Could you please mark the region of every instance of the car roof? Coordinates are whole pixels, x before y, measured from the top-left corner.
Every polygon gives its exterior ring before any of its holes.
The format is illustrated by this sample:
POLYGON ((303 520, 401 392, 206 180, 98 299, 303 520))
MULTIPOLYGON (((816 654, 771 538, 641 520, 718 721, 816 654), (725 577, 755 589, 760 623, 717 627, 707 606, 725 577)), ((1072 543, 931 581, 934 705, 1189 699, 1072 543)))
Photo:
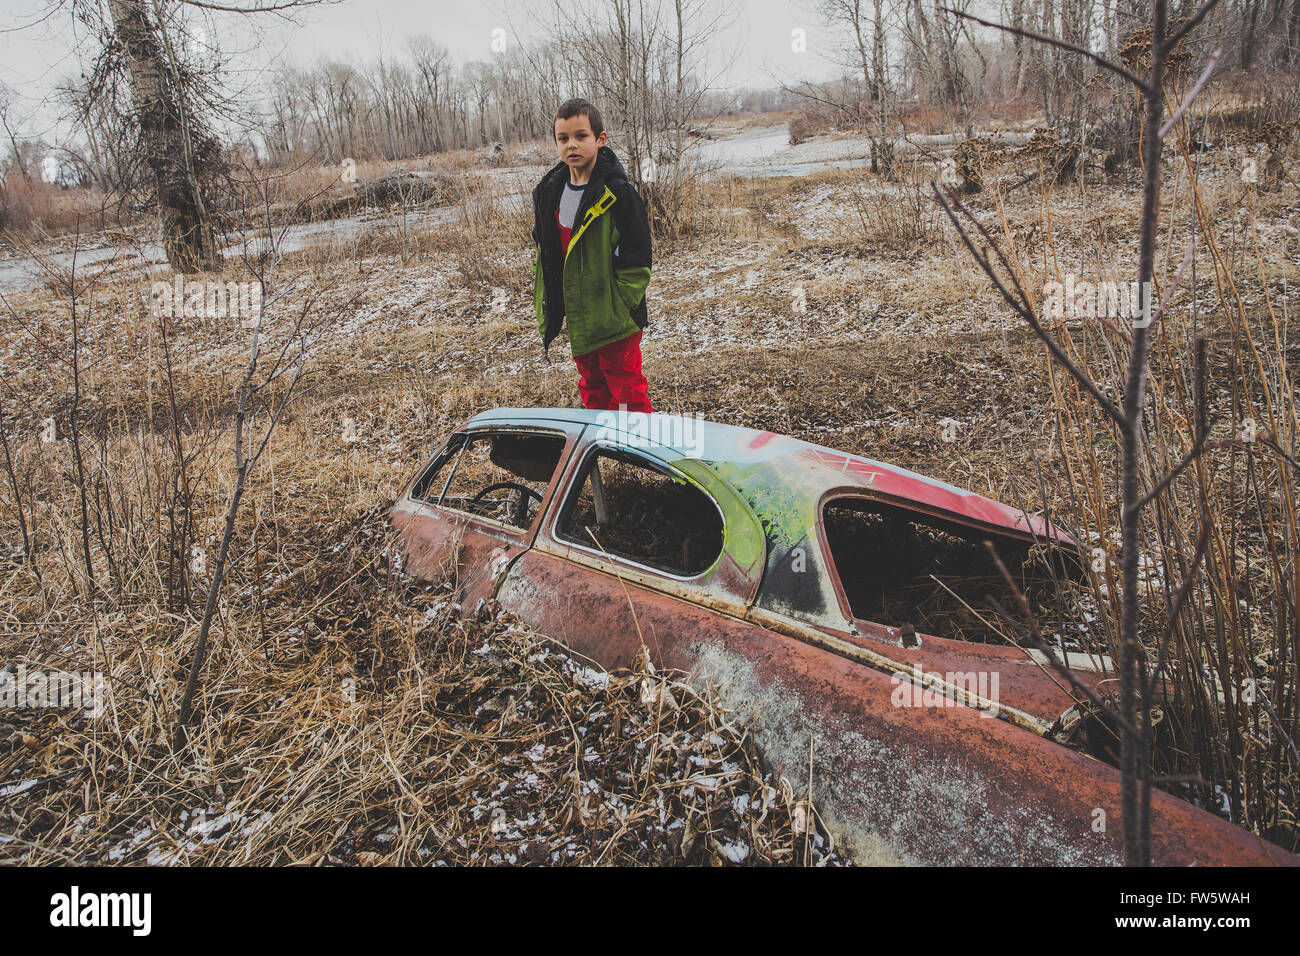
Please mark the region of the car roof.
MULTIPOLYGON (((749 500, 760 518, 771 518, 783 513, 801 513, 833 489, 852 495, 860 490, 871 497, 969 524, 985 526, 1020 536, 1046 536, 1048 528, 1040 517, 959 487, 896 466, 807 442, 790 436, 686 416, 632 413, 568 408, 501 408, 486 411, 471 419, 468 426, 557 422, 598 427, 607 437, 638 447, 658 446, 672 456, 702 460, 749 500)), ((1066 544, 1078 545, 1057 528, 1057 539, 1066 544)))

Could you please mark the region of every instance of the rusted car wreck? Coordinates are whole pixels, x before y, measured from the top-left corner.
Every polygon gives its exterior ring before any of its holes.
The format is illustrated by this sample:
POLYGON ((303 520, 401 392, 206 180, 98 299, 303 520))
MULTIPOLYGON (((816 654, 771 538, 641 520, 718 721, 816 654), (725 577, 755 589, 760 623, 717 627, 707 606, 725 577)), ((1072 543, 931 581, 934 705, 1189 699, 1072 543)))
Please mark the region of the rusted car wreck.
MULTIPOLYGON (((933 864, 1120 864, 1120 777, 1115 769, 1060 742, 1077 701, 1034 651, 938 636, 926 602, 946 573, 988 556, 980 542, 993 540, 1000 553, 1022 557, 1051 532, 1041 520, 989 499, 902 469, 772 433, 663 415, 622 415, 584 410, 502 408, 480 414, 450 436, 392 507, 409 573, 421 578, 453 578, 464 606, 492 597, 531 626, 609 669, 632 665, 644 642, 653 662, 719 685, 725 704, 754 717, 756 741, 773 767, 804 786, 812 739, 819 810, 857 860, 933 864)), ((1153 860, 1160 865, 1296 864, 1296 857, 1163 791, 1154 793, 1152 812, 1153 860)), ((1073 658, 1080 679, 1095 685, 1102 675, 1073 658)))

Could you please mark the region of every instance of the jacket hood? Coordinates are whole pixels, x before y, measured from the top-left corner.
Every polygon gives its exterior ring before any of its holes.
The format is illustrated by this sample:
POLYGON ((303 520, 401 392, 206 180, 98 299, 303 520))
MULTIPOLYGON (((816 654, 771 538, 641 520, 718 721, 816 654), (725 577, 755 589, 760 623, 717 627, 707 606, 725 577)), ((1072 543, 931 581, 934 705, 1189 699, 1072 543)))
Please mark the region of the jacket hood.
MULTIPOLYGON (((594 167, 589 182, 622 180, 627 181, 627 176, 625 168, 610 147, 602 146, 598 150, 594 167)), ((561 160, 546 173, 538 186, 545 186, 553 183, 555 179, 561 176, 568 179, 568 164, 561 160)))

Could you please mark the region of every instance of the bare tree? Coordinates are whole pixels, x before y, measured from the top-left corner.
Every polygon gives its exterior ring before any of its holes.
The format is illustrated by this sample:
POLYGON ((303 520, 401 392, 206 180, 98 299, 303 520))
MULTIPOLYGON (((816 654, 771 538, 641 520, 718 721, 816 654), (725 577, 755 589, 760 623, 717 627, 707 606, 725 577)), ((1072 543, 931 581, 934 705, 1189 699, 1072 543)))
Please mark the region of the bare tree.
MULTIPOLYGON (((1201 454, 1209 431, 1202 422, 1187 456, 1150 490, 1140 486, 1149 333, 1182 277, 1182 267, 1165 289, 1162 303, 1153 304, 1149 290, 1144 292, 1140 319, 1135 320, 1120 403, 1111 399, 1102 386, 1071 360, 1040 320, 1032 300, 997 243, 950 189, 946 198, 935 185, 936 194, 969 251, 1004 298, 1042 340, 1052 356, 1093 399, 1121 436, 1121 609, 1118 656, 1121 791, 1125 860, 1129 865, 1150 866, 1150 821, 1152 721, 1151 704, 1154 684, 1140 630, 1139 556, 1142 548, 1141 523, 1143 511, 1167 485, 1201 454)), ((1160 203, 1160 150, 1165 138, 1207 82, 1221 54, 1217 50, 1173 118, 1164 119, 1164 83, 1170 54, 1219 1, 1211 0, 1176 27, 1170 25, 1167 0, 1152 0, 1149 56, 1144 76, 1068 40, 1024 32, 1023 36, 1087 58, 1131 83, 1142 101, 1143 206, 1140 221, 1138 289, 1152 290, 1160 203)), ((1006 30, 1014 29, 962 13, 969 20, 1006 30)), ((1199 558, 1187 572, 1189 579, 1179 593, 1185 593, 1199 558)), ((1191 260, 1193 249, 1189 247, 1183 267, 1191 260)))
POLYGON ((445 110, 445 95, 451 81, 451 64, 449 51, 434 42, 427 34, 421 34, 408 41, 408 50, 423 87, 424 95, 417 100, 417 117, 422 137, 422 145, 425 150, 440 151, 444 149, 443 117, 445 110))
POLYGON ((307 366, 308 357, 339 315, 353 307, 360 291, 327 311, 320 308, 319 291, 303 298, 287 331, 281 334, 279 344, 266 351, 268 309, 275 306, 293 290, 293 281, 279 282, 275 272, 281 260, 285 228, 277 230, 270 223, 269 203, 263 186, 263 205, 266 211, 264 242, 268 248, 264 254, 250 257, 246 238, 244 262, 256 278, 261 292, 251 327, 248 362, 236 391, 232 441, 235 477, 186 683, 178 710, 173 747, 179 750, 186 743, 186 730, 193 714, 193 704, 206 653, 208 639, 229 564, 236 521, 249 478, 285 412, 302 393, 300 386, 311 371, 307 366), (258 428, 250 428, 254 415, 260 415, 265 423, 258 428))
MULTIPOLYGON (((148 172, 153 201, 161 219, 163 247, 174 270, 185 272, 219 268, 222 262, 216 236, 214 188, 227 173, 222 148, 212 130, 212 113, 219 99, 212 65, 189 55, 179 42, 178 29, 183 29, 181 11, 191 8, 222 14, 274 13, 282 17, 291 9, 337 0, 262 0, 244 4, 199 0, 107 0, 104 8, 71 0, 72 12, 98 32, 99 52, 83 83, 65 84, 71 94, 64 99, 75 108, 91 141, 94 165, 108 166, 103 139, 91 125, 108 110, 127 118, 132 134, 131 146, 148 172), (123 79, 130 98, 117 96, 117 78, 123 79)), ((129 189, 133 182, 110 182, 113 187, 129 189)), ((120 171, 124 166, 119 155, 112 160, 120 171)))
POLYGON ((173 52, 167 50, 160 21, 153 16, 143 0, 108 0, 114 39, 128 75, 144 159, 153 176, 155 195, 162 221, 162 240, 169 262, 180 273, 220 268, 221 258, 201 178, 221 169, 219 146, 190 110, 173 52))
POLYGON ((11 119, 11 113, 14 102, 13 90, 0 82, 0 124, 3 128, 11 147, 12 162, 25 180, 30 182, 31 177, 18 142, 11 119))
MULTIPOLYGON (((888 12, 887 0, 817 0, 815 10, 843 41, 838 47, 840 65, 859 74, 865 97, 863 102, 841 103, 840 107, 851 120, 867 125, 871 147, 871 171, 888 177, 892 176, 894 168, 893 119, 896 109, 896 92, 889 70, 886 17, 888 12)), ((810 92, 806 83, 803 92, 810 92)))
POLYGON ((567 97, 583 95, 597 103, 628 157, 628 176, 642 188, 653 225, 671 234, 679 228, 686 173, 683 164, 686 127, 695 116, 710 83, 698 75, 704 64, 704 44, 731 23, 736 11, 730 4, 714 5, 701 0, 656 0, 647 3, 630 0, 590 0, 580 5, 555 4, 550 23, 539 26, 547 41, 538 49, 524 52, 538 85, 549 92, 540 104, 549 127, 552 110, 567 97), (562 56, 563 51, 577 47, 589 50, 591 55, 580 58, 562 56))

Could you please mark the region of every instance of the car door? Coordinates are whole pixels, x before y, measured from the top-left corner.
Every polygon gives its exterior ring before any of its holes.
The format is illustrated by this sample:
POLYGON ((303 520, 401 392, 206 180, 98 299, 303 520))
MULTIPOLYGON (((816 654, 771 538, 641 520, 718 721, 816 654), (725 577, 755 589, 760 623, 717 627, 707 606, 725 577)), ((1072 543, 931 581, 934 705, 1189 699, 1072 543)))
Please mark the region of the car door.
POLYGON ((589 441, 571 456, 562 484, 531 549, 512 564, 497 594, 501 604, 538 630, 560 640, 608 669, 631 665, 643 647, 656 664, 689 669, 695 658, 689 649, 693 641, 716 639, 724 631, 735 637, 755 630, 742 619, 758 588, 765 557, 764 539, 756 517, 739 496, 703 463, 658 446, 601 439, 589 441), (593 482, 593 472, 604 476, 593 482))
POLYGON ((429 580, 448 580, 454 583, 457 600, 467 607, 491 596, 509 564, 529 548, 550 505, 582 427, 564 422, 530 421, 526 426, 495 422, 455 432, 391 510, 408 574, 429 580))

